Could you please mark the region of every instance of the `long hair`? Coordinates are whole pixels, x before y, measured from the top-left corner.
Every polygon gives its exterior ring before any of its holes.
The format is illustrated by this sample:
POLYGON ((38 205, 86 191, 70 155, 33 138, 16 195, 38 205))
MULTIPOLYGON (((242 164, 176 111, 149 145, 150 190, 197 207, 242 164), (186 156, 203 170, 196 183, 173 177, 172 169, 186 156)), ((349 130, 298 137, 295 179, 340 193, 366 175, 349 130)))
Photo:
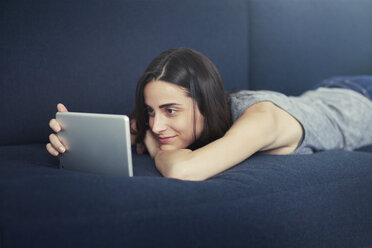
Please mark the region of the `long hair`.
MULTIPOLYGON (((131 117, 136 120, 136 131, 132 130, 136 135, 136 143, 142 142, 148 129, 148 123, 149 117, 146 110, 144 95, 144 89, 147 84, 153 80, 159 80, 178 85, 186 89, 187 95, 195 100, 200 111, 204 118, 204 128, 199 138, 195 139, 194 143, 189 146, 190 149, 195 149, 203 146, 223 136, 232 124, 231 112, 224 89, 221 77, 215 65, 205 56, 194 50, 186 48, 178 48, 176 49, 170 49, 165 51, 159 55, 152 61, 138 81, 136 92, 135 107, 131 117)), ((195 134, 195 122, 194 124, 194 136, 195 134)))

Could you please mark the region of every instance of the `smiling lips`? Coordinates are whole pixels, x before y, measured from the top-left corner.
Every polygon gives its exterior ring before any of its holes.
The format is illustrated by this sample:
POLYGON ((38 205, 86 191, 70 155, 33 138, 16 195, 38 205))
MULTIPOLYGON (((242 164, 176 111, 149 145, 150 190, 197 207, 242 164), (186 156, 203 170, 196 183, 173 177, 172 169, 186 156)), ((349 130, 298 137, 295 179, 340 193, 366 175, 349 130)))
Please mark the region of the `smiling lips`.
POLYGON ((163 144, 167 144, 171 142, 173 139, 174 137, 175 139, 176 135, 174 136, 162 137, 158 137, 159 142, 163 144))

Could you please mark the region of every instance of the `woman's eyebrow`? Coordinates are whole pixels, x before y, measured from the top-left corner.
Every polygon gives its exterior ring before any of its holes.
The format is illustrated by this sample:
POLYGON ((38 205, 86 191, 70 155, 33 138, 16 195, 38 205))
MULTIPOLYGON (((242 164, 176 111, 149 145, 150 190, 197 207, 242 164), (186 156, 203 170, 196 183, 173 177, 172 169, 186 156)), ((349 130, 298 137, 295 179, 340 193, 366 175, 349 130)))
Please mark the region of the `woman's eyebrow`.
POLYGON ((182 104, 174 103, 166 103, 168 104, 163 104, 159 106, 160 109, 172 106, 176 105, 180 105, 182 104))

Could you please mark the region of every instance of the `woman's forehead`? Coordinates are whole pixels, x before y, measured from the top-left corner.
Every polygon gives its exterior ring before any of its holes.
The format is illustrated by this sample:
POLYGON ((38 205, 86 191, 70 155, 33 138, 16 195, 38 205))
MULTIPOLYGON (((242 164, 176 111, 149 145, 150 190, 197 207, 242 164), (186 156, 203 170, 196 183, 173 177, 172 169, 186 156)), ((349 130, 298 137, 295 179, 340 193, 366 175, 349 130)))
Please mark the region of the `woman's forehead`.
POLYGON ((156 105, 160 105, 172 103, 179 104, 189 104, 190 100, 192 103, 192 99, 188 95, 186 89, 182 87, 175 84, 163 81, 157 80, 159 81, 152 81, 147 84, 144 89, 144 95, 146 104, 149 105, 155 104, 156 105))

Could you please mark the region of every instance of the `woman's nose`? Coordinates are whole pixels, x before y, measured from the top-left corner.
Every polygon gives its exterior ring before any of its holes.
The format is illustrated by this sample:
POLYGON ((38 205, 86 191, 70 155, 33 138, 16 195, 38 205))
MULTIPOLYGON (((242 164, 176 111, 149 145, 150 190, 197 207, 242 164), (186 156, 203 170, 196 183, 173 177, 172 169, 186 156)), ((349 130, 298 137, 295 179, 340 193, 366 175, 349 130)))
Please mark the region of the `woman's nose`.
POLYGON ((165 117, 159 114, 155 114, 154 119, 153 117, 153 122, 152 131, 156 134, 162 133, 161 132, 166 130, 167 124, 166 126, 166 122, 165 117))

